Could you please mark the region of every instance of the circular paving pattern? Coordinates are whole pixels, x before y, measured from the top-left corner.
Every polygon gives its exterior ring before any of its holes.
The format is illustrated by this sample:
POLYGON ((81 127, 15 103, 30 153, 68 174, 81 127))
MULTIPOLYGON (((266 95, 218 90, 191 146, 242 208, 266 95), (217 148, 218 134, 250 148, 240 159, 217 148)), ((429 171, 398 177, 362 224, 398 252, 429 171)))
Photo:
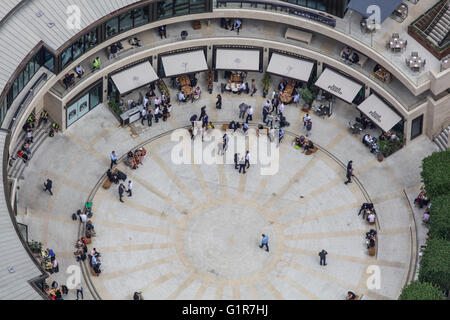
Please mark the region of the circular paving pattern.
POLYGON ((174 144, 167 135, 144 146, 150 153, 144 160, 144 165, 132 171, 121 162, 118 167, 134 182, 133 197, 124 197, 125 203, 119 203, 116 184, 108 190, 100 188, 93 199, 97 234, 95 245, 102 253, 102 275, 91 280, 102 299, 127 299, 135 291, 142 291, 145 299, 344 299, 347 291, 366 292, 367 267, 377 263, 377 259, 368 255, 365 246, 364 234, 372 227, 357 215, 358 209, 366 199, 356 183, 344 185, 345 170, 326 153, 319 151, 308 157, 291 146, 292 137, 287 136, 279 148, 280 164, 278 173, 270 176, 260 175, 259 164, 252 164, 246 174, 239 174, 232 165, 174 165, 170 159, 174 144), (318 252, 325 248, 329 254, 326 268, 319 265, 318 252), (270 253, 259 247, 262 233, 269 235, 270 253))

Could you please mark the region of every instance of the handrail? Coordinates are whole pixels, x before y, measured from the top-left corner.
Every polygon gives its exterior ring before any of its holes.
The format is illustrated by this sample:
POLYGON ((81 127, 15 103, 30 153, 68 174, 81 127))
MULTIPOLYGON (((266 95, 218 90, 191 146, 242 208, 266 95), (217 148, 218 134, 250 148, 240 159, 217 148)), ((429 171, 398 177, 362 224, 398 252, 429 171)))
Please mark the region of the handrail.
POLYGON ((431 31, 427 30, 429 29, 435 25, 434 23, 436 22, 435 20, 442 17, 442 15, 441 15, 445 8, 446 11, 449 3, 449 0, 447 0, 447 3, 442 6, 442 7, 430 23, 427 27, 423 32, 428 35, 431 31))
POLYGON ((17 108, 9 124, 8 129, 12 130, 13 126, 19 115, 23 110, 23 106, 28 102, 27 100, 34 95, 35 90, 42 81, 46 81, 48 77, 48 75, 45 71, 35 82, 26 94, 17 108))

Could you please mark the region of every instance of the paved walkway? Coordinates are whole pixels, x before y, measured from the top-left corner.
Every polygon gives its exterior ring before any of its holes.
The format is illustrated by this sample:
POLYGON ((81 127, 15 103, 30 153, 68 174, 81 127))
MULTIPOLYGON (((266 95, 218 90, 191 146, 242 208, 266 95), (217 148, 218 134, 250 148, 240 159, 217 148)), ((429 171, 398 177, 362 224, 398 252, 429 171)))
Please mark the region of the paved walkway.
MULTIPOLYGON (((403 189, 413 193, 420 184, 420 160, 436 149, 427 137, 420 138, 381 163, 361 144, 361 136, 350 135, 345 124, 359 114, 356 109, 342 102, 337 102, 332 117, 323 119, 313 115, 312 140, 325 149, 307 157, 290 145, 292 137, 286 136, 280 148, 280 171, 274 176, 261 176, 257 165, 252 165, 247 175, 239 175, 232 165, 174 165, 170 159, 173 143, 167 134, 146 144, 152 137, 189 124, 188 118, 205 104, 211 121, 237 120, 237 105, 243 101, 255 106, 254 122, 260 121, 263 97, 223 94, 223 110, 215 110, 215 95, 203 94, 199 102, 180 105, 175 101, 171 118, 150 128, 137 123, 121 129, 109 110, 102 104, 74 124, 65 134, 46 140, 24 172, 24 180, 20 180, 18 221, 29 225, 29 239, 37 240, 54 249, 61 265, 60 272, 54 277, 61 285, 68 276, 66 268, 76 264, 73 254, 79 223, 71 221, 71 214, 81 207, 109 165, 109 155, 112 149, 122 155, 137 145, 145 144, 149 153, 140 169, 132 171, 118 164, 134 183, 133 198, 125 197, 125 203, 119 203, 116 185, 109 190, 99 189, 94 198, 94 222, 97 233, 92 245, 102 252, 102 275, 91 280, 102 299, 130 299, 134 291, 143 291, 144 299, 344 299, 348 289, 363 295, 363 299, 397 299, 410 269, 411 253, 410 227, 412 216, 403 189), (379 246, 376 258, 368 256, 363 235, 371 228, 356 214, 364 198, 364 189, 376 205, 379 221, 379 246), (343 163, 352 160, 363 189, 355 183, 344 186, 345 171, 336 159, 343 163), (367 267, 379 266, 381 276, 380 289, 367 289, 367 267), (41 186, 48 176, 54 181, 54 197, 43 193, 41 186), (262 232, 269 235, 270 253, 258 248, 262 232), (318 253, 322 249, 328 250, 327 267, 320 267, 318 253)), ((284 111, 291 125, 287 131, 301 133, 303 112, 293 104, 284 111)))

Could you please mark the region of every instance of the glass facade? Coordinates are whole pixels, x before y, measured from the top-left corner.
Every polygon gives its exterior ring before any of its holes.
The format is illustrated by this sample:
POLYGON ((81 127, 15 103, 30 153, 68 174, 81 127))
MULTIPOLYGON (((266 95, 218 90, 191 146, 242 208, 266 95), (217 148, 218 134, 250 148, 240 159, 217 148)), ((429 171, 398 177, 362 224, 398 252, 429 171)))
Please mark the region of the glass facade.
POLYGON ((139 8, 130 10, 120 15, 109 20, 105 24, 105 39, 108 39, 120 33, 125 32, 131 29, 145 24, 150 21, 149 10, 149 6, 139 8))
POLYGON ((321 11, 325 11, 326 13, 327 9, 326 0, 281 0, 284 2, 295 4, 309 8, 321 11))
POLYGON ((201 12, 205 12, 207 7, 207 0, 170 0, 166 1, 158 2, 157 13, 157 18, 162 19, 174 16, 195 13, 201 12))
POLYGON ((81 37, 65 50, 61 53, 61 64, 62 68, 66 67, 70 63, 75 60, 88 50, 96 45, 97 45, 97 35, 98 29, 96 28, 81 37))
POLYGON ((102 80, 96 84, 87 92, 83 94, 73 102, 68 105, 66 112, 66 123, 67 127, 68 127, 97 106, 102 102, 102 93, 103 89, 102 80))

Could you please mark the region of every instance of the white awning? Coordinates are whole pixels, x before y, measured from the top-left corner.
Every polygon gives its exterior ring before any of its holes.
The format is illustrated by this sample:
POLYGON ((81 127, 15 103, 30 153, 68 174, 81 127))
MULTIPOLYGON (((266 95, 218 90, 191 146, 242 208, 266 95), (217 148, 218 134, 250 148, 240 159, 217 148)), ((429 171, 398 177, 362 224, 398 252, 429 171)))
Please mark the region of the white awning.
POLYGON ((277 53, 273 53, 269 64, 267 70, 267 72, 282 76, 287 77, 306 82, 309 80, 314 64, 314 63, 300 59, 283 55, 277 53))
POLYGON ((240 49, 216 49, 216 69, 221 70, 240 71, 260 71, 260 50, 240 49))
POLYGON ((158 77, 149 61, 139 64, 118 73, 111 76, 111 78, 116 86, 121 95, 129 92, 135 89, 146 85, 158 79, 158 77))
POLYGON ((346 77, 328 68, 326 68, 322 73, 314 85, 336 96, 349 103, 353 103, 352 102, 362 87, 362 85, 353 81, 346 77))
POLYGON ((379 98, 374 94, 372 94, 360 104, 357 108, 367 116, 379 127, 385 132, 389 131, 393 127, 401 120, 401 117, 397 114, 386 104, 379 98))
POLYGON ((206 62, 205 55, 203 50, 197 50, 188 52, 170 55, 163 56, 162 59, 165 75, 167 77, 171 77, 184 74, 199 72, 209 70, 206 62))

